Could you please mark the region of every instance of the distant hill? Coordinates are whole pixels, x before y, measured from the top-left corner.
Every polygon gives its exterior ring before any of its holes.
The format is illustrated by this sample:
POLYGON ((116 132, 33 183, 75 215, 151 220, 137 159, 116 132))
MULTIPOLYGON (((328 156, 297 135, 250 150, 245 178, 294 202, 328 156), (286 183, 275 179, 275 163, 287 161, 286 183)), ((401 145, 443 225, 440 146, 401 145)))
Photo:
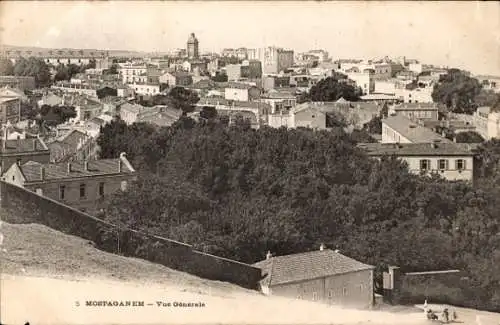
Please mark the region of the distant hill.
POLYGON ((8 51, 20 51, 24 53, 43 53, 43 55, 48 55, 49 51, 52 51, 56 53, 59 51, 70 52, 75 52, 84 51, 85 53, 89 53, 93 52, 97 54, 106 53, 111 57, 139 57, 164 55, 166 53, 154 53, 138 51, 118 50, 96 49, 86 49, 64 48, 48 48, 40 47, 20 46, 16 46, 12 45, 2 44, 0 47, 0 53, 4 54, 8 51))

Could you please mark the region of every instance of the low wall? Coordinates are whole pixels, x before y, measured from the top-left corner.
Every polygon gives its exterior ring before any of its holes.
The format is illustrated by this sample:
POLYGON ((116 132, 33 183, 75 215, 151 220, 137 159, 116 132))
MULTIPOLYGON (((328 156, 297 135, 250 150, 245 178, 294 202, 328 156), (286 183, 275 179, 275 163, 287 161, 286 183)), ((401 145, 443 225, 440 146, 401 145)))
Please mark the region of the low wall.
POLYGON ((140 258, 207 279, 225 281, 247 288, 256 290, 261 276, 261 270, 250 265, 200 252, 193 249, 191 245, 130 229, 124 229, 55 201, 14 185, 0 181, 0 216, 2 220, 11 223, 39 223, 59 231, 86 239, 94 242, 96 247, 105 251, 140 258))
POLYGON ((467 300, 467 294, 464 290, 462 281, 463 273, 458 270, 401 273, 399 268, 391 268, 388 272, 384 272, 384 300, 393 304, 421 304, 426 300, 433 303, 443 303, 459 305, 463 305, 467 300))

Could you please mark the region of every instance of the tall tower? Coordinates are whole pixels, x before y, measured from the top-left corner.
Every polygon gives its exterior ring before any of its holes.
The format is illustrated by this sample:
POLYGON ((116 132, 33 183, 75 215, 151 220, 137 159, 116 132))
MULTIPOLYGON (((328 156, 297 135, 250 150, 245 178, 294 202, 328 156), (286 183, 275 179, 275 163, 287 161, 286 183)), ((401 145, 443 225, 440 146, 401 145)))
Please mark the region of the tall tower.
POLYGON ((187 46, 187 54, 189 59, 194 59, 198 58, 199 52, 199 43, 194 33, 191 33, 189 39, 188 37, 187 46))

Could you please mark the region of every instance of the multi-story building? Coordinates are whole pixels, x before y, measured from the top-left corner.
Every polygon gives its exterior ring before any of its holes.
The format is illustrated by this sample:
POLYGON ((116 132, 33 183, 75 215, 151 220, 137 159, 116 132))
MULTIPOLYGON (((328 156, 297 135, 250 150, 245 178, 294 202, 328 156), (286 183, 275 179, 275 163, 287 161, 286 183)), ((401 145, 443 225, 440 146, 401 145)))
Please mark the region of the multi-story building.
POLYGON ((438 114, 439 108, 438 110, 437 104, 431 103, 401 103, 403 104, 393 105, 389 106, 389 114, 393 114, 391 113, 402 115, 410 119, 423 119, 438 120, 438 114))
POLYGON ((118 69, 118 73, 119 73, 124 84, 128 83, 139 82, 147 82, 147 73, 148 69, 145 64, 134 64, 128 63, 126 64, 121 64, 118 69))
POLYGON ((347 72, 347 75, 349 79, 355 82, 357 87, 361 88, 363 95, 365 95, 373 93, 375 89, 375 80, 373 77, 373 73, 371 72, 360 72, 352 71, 351 69, 351 72, 347 72))
POLYGON ((43 60, 48 64, 56 66, 63 64, 87 65, 92 61, 96 61, 108 57, 108 53, 105 51, 90 50, 60 49, 38 49, 34 50, 30 49, 26 49, 4 48, 0 54, 0 56, 8 58, 14 62, 21 58, 35 57, 43 60))
POLYGON ((321 245, 320 250, 303 253, 272 257, 269 252, 264 260, 253 265, 262 269, 263 279, 260 283, 260 290, 266 295, 273 295, 296 299, 301 299, 326 304, 347 306, 352 307, 371 308, 374 304, 373 273, 375 267, 360 262, 341 254, 337 251, 326 249, 321 245))
POLYGON ((35 79, 34 77, 26 76, 0 76, 0 88, 3 87, 17 88, 23 91, 26 90, 31 90, 35 89, 35 79))
POLYGON ((178 71, 174 72, 168 72, 159 77, 159 79, 160 83, 165 84, 166 84, 170 87, 181 86, 188 86, 192 84, 193 84, 193 79, 192 75, 186 72, 181 71, 178 71))
POLYGON ((199 57, 199 42, 194 33, 191 33, 188 39, 187 44, 187 54, 188 58, 193 59, 195 59, 199 57))
POLYGON ((11 140, 3 140, 9 138, 8 132, 7 128, 4 128, 4 137, 1 141, 0 154, 0 175, 8 169, 12 164, 19 163, 23 164, 29 161, 35 161, 41 163, 48 163, 50 160, 50 150, 41 138, 30 138, 11 140))
POLYGON ((18 123, 21 119, 21 99, 16 96, 0 96, 0 125, 8 121, 13 124, 18 123))
POLYGON ((416 122, 411 120, 405 116, 401 115, 392 115, 382 120, 382 143, 431 143, 437 141, 445 143, 449 143, 451 141, 439 135, 426 127, 420 125, 416 122))
POLYGON ((451 181, 462 180, 469 181, 473 181, 474 173, 474 147, 470 144, 447 142, 432 142, 430 143, 365 143, 358 145, 365 150, 368 156, 380 159, 382 156, 395 156, 407 163, 409 171, 416 174, 430 174, 435 173, 451 181))
POLYGON ((253 100, 258 99, 260 95, 260 90, 255 86, 249 84, 241 83, 229 83, 225 90, 225 99, 228 100, 238 101, 245 102, 253 100))
POLYGON ((135 177, 136 172, 123 152, 118 159, 104 159, 91 161, 56 163, 42 163, 31 161, 26 163, 12 164, 2 177, 5 182, 11 183, 80 210, 91 213, 98 211, 102 199, 106 196, 121 190, 126 190, 128 185, 135 177))
POLYGON ((248 58, 251 60, 259 60, 262 64, 262 70, 263 74, 277 74, 293 66, 294 62, 294 51, 281 48, 273 47, 268 47, 251 50, 249 50, 248 58))
POLYGON ((160 85, 158 84, 144 83, 135 83, 127 85, 134 90, 135 94, 142 95, 150 95, 154 96, 155 95, 160 94, 160 85))
POLYGON ((288 112, 292 108, 296 106, 297 102, 296 96, 288 92, 271 91, 261 97, 261 100, 266 103, 272 106, 271 113, 273 114, 277 112, 283 112, 281 111, 288 112))

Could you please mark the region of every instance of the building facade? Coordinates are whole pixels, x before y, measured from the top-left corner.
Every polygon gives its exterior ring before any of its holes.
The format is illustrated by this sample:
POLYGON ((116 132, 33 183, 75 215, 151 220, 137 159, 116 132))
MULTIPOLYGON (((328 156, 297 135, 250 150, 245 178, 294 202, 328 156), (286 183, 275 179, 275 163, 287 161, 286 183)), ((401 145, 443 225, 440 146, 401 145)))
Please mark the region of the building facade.
POLYGON ((251 50, 249 52, 248 58, 251 60, 256 60, 262 62, 262 74, 277 74, 293 66, 294 62, 294 51, 281 48, 273 47, 265 47, 267 48, 262 48, 251 50))
POLYGON ((466 181, 473 181, 474 177, 474 147, 469 144, 455 143, 446 143, 435 142, 431 143, 400 143, 396 144, 372 143, 366 143, 358 145, 365 150, 368 156, 379 159, 384 156, 395 156, 406 162, 411 173, 418 174, 437 174, 448 180, 453 181, 461 180, 466 181))
POLYGON ((187 52, 188 58, 193 59, 195 59, 199 57, 199 42, 194 33, 191 33, 188 39, 187 44, 187 52))
POLYGON ((473 115, 472 122, 476 128, 477 131, 484 139, 489 140, 493 138, 500 139, 500 112, 492 111, 490 107, 479 107, 473 115))
POLYGON ((364 308, 370 308, 374 305, 373 274, 374 267, 360 262, 343 255, 338 252, 322 248, 318 251, 282 256, 271 257, 269 252, 266 259, 253 265, 262 269, 263 279, 260 283, 260 289, 265 294, 312 301, 325 304, 364 308))
POLYGON ((410 119, 421 119, 438 120, 438 108, 436 104, 430 103, 424 104, 426 103, 404 103, 402 104, 389 106, 389 114, 393 113, 402 115, 410 119))
POLYGON ((91 213, 98 211, 101 202, 104 197, 120 190, 126 190, 129 184, 135 177, 135 171, 123 153, 116 159, 105 159, 92 161, 45 164, 31 161, 23 164, 14 164, 3 174, 2 179, 6 182, 17 185, 80 210, 91 213))
POLYGON ((13 124, 18 123, 21 119, 21 98, 4 97, 0 97, 0 125, 9 121, 9 122, 13 124))

